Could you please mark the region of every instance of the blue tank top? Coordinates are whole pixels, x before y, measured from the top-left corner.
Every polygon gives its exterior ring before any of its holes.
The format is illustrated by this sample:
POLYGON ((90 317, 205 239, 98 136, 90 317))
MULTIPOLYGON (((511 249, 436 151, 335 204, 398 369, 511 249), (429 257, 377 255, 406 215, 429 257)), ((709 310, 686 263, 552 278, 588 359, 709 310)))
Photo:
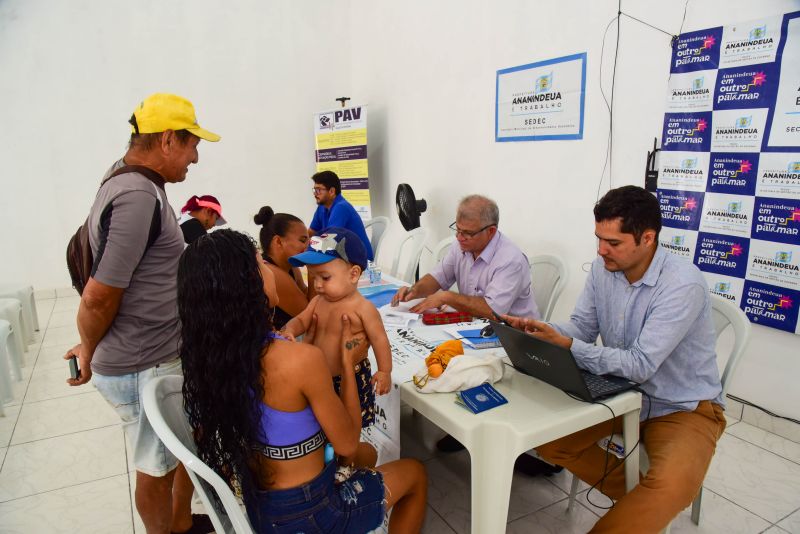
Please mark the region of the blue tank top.
MULTIPOLYGON (((253 444, 253 448, 269 458, 279 460, 296 458, 304 456, 323 446, 326 441, 324 433, 310 406, 295 412, 288 412, 275 409, 262 402, 260 404, 261 411, 259 439, 261 443, 253 444)), ((286 339, 276 333, 272 332, 266 336, 270 339, 286 339)))

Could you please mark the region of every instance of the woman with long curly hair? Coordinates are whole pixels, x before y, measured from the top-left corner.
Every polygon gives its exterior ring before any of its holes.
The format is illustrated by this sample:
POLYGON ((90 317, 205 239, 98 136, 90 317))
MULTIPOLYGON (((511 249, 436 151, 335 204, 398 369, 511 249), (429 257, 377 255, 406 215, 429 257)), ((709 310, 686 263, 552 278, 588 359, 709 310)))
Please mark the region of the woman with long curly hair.
POLYGON ((359 449, 361 417, 353 369, 354 354, 366 339, 352 334, 347 316, 343 316, 342 356, 343 372, 340 396, 335 395, 324 354, 313 345, 285 340, 273 332, 269 310, 277 301, 274 275, 258 254, 251 238, 232 230, 221 230, 199 238, 185 250, 180 262, 178 276, 178 302, 182 329, 180 350, 184 373, 184 404, 195 432, 198 456, 232 485, 242 488, 248 515, 257 532, 316 532, 349 533, 367 532, 378 527, 387 511, 392 508, 390 532, 419 532, 426 507, 427 480, 424 467, 417 460, 403 459, 372 469, 355 469, 344 482, 335 482, 336 461, 325 462, 325 443, 330 442, 338 455, 351 456, 359 449))

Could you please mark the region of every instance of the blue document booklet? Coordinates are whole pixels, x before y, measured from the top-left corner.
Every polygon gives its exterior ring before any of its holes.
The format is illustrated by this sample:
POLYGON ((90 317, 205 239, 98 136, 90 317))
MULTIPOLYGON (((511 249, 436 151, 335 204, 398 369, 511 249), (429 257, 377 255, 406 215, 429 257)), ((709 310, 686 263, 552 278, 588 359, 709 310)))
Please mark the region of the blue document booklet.
POLYGON ((456 403, 464 407, 477 414, 492 408, 508 403, 507 399, 501 394, 490 384, 487 382, 478 386, 465 390, 456 393, 456 403))
POLYGON ((495 334, 489 337, 481 337, 481 331, 483 326, 476 328, 471 325, 463 325, 455 327, 445 328, 444 331, 453 337, 461 340, 468 348, 475 349, 484 349, 502 347, 501 342, 495 334))

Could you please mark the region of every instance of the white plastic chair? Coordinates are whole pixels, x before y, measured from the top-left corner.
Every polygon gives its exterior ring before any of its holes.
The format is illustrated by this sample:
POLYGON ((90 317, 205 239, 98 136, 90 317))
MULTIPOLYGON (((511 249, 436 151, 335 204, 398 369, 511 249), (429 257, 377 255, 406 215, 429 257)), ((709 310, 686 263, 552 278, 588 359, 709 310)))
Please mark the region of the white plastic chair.
POLYGON ((0 319, 6 319, 11 325, 14 341, 16 348, 12 355, 17 358, 16 364, 20 367, 24 366, 23 356, 28 349, 27 344, 24 339, 22 324, 22 307, 20 301, 14 298, 0 298, 0 319))
MULTIPOLYGON (((723 399, 726 394, 735 370, 748 345, 751 332, 751 324, 745 313, 734 303, 716 295, 711 294, 712 318, 715 329, 717 340, 728 325, 732 327, 734 335, 734 344, 732 348, 721 377, 722 393, 723 399)), ((701 484, 698 494, 692 503, 691 520, 695 525, 699 525, 703 489, 701 484)), ((645 448, 641 443, 639 447, 640 455, 640 471, 645 474, 649 467, 649 461, 645 448)), ((568 511, 572 508, 577 492, 579 480, 574 474, 569 497, 568 511)), ((668 534, 670 530, 669 524, 664 532, 668 534)))
POLYGON ((436 244, 432 252, 433 259, 435 264, 439 263, 443 260, 450 248, 452 244, 456 239, 456 236, 450 236, 443 239, 436 244))
POLYGON ((146 385, 142 395, 142 400, 145 413, 153 429, 164 444, 184 465, 200 497, 217 533, 255 534, 236 497, 221 477, 196 456, 196 450, 191 427, 184 410, 182 392, 183 376, 170 375, 157 378, 146 385), (220 507, 213 494, 214 490, 218 496, 222 506, 220 507))
POLYGON ((10 322, 0 318, 0 416, 4 416, 4 404, 11 402, 13 399, 13 390, 11 385, 11 381, 9 363, 9 354, 7 341, 12 334, 10 322))
POLYGON ((40 330, 37 310, 32 286, 4 284, 0 286, 0 298, 15 298, 20 301, 22 308, 22 325, 24 342, 31 343, 35 340, 34 331, 40 330))
POLYGON ((415 274, 418 266, 428 233, 426 229, 420 227, 407 232, 397 248, 393 261, 391 271, 392 276, 399 278, 408 283, 414 283, 415 274), (407 259, 403 272, 399 271, 399 265, 404 252, 405 244, 410 241, 411 244, 405 252, 407 259))
POLYGON ((529 261, 531 275, 532 289, 537 306, 541 314, 543 321, 549 321, 557 301, 566 286, 568 277, 565 263, 556 255, 542 254, 531 257, 529 261))
POLYGON ((380 247, 390 222, 389 218, 384 216, 376 216, 364 223, 365 230, 366 229, 372 228, 370 242, 373 252, 373 258, 377 260, 380 247))
POLYGON ((23 357, 16 340, 17 335, 13 328, 12 323, 4 319, 0 316, 0 359, 4 360, 0 362, 0 366, 10 366, 9 372, 12 373, 17 381, 22 381, 22 377, 21 364, 23 357))

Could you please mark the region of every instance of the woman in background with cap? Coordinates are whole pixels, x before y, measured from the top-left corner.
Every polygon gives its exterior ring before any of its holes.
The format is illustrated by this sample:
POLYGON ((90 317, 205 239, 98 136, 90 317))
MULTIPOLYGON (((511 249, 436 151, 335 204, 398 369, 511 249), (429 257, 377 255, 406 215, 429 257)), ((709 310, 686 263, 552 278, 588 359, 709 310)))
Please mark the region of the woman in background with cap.
POLYGON ((217 198, 211 195, 206 195, 198 196, 194 195, 189 199, 181 210, 181 216, 177 219, 184 236, 184 240, 187 246, 198 238, 206 234, 208 230, 214 227, 226 224, 226 220, 222 216, 221 206, 217 198))
POLYGON ((274 307, 273 325, 278 331, 290 320, 306 308, 309 301, 314 295, 304 282, 300 271, 289 264, 288 258, 306 251, 308 236, 308 229, 298 217, 285 213, 275 213, 271 207, 264 205, 254 217, 254 222, 261 227, 259 238, 262 251, 262 256, 270 270, 274 273, 280 305, 274 307))

